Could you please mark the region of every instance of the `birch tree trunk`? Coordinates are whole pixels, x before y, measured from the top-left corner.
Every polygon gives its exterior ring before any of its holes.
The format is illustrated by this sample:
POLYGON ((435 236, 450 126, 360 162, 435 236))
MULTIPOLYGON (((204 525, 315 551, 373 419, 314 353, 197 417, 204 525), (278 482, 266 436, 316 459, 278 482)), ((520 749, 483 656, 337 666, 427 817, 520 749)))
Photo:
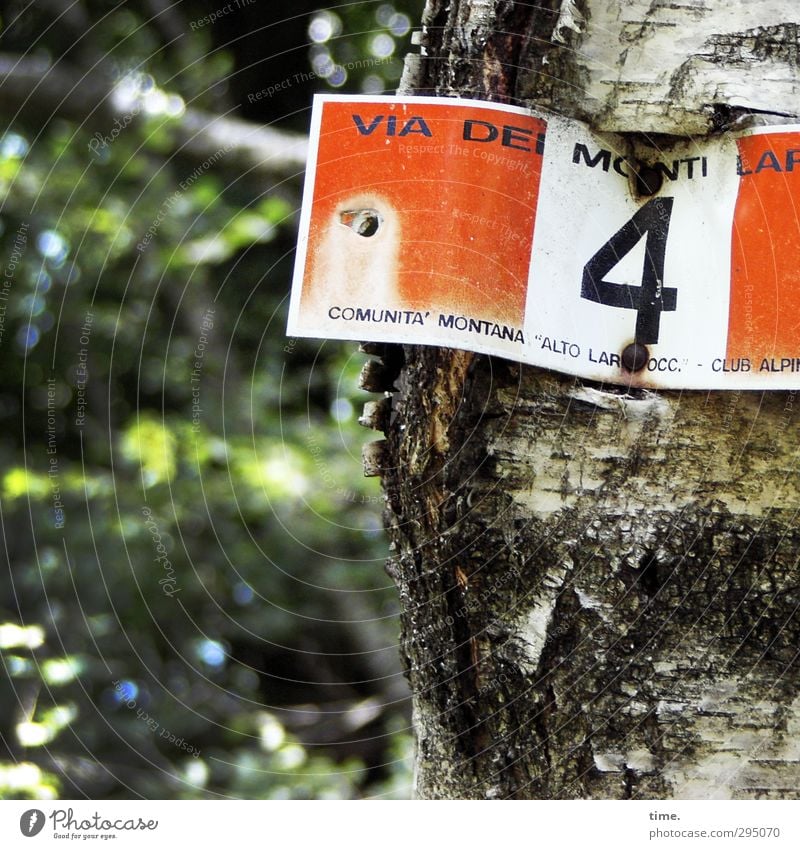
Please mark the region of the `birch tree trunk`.
MULTIPOLYGON (((797 510, 800 505, 794 392, 628 392, 501 360, 450 349, 408 346, 384 349, 385 362, 366 364, 365 386, 392 389, 391 408, 365 417, 385 425, 387 440, 367 453, 383 474, 394 555, 388 566, 402 598, 402 653, 413 691, 418 750, 416 792, 427 798, 797 798, 800 785, 800 643, 797 510)), ((493 0, 428 0, 421 56, 408 59, 405 91, 470 96, 549 108, 604 131, 633 133, 644 143, 722 131, 754 119, 783 122, 798 102, 798 5, 772 0, 733 4, 719 0, 546 0, 536 5, 493 0)))

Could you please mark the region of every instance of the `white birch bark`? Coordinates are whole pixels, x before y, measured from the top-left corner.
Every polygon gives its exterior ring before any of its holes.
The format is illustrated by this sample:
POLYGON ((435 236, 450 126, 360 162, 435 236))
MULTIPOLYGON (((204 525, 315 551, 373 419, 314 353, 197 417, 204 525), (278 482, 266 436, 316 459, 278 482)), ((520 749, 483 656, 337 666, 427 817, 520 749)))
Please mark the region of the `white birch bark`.
MULTIPOLYGON (((795 392, 671 392, 630 394, 545 371, 459 351, 406 346, 400 367, 398 347, 370 348, 392 362, 384 369, 367 366, 367 387, 392 389, 391 409, 364 418, 386 426, 387 443, 370 451, 370 463, 383 471, 394 556, 389 566, 403 600, 403 654, 412 686, 418 745, 417 792, 424 797, 489 798, 798 798, 800 785, 800 643, 797 512, 800 505, 795 392)), ((496 0, 428 0, 421 58, 408 62, 405 89, 522 101, 585 120, 602 131, 685 136, 715 132, 753 120, 781 120, 797 111, 799 6, 777 0, 730 4, 715 0, 584 0, 525 5, 496 0)))

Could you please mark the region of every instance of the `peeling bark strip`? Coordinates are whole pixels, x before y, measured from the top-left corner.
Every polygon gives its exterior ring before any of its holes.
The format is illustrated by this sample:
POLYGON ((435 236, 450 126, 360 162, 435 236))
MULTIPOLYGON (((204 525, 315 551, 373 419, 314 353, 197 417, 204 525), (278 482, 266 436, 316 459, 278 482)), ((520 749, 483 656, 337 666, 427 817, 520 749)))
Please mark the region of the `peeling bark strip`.
POLYGON ((565 48, 529 51, 522 59, 516 94, 562 113, 584 118, 600 131, 652 133, 688 136, 710 132, 732 111, 795 117, 799 88, 797 72, 799 6, 786 0, 769 0, 732 4, 714 0, 562 0, 552 40, 565 48))
MULTIPOLYGON (((418 742, 417 792, 431 798, 798 798, 800 783, 800 639, 798 574, 800 483, 795 432, 796 393, 621 393, 547 372, 459 351, 407 346, 400 375, 392 378, 392 410, 372 408, 364 419, 387 427, 381 458, 394 556, 386 568, 398 584, 402 605, 402 651, 412 687, 418 742)), ((743 110, 786 113, 797 91, 795 5, 770 0, 733 6, 714 0, 681 3, 597 0, 532 5, 495 0, 428 0, 422 56, 409 62, 404 80, 407 90, 513 99, 523 97, 609 131, 688 134, 708 131, 743 110)))

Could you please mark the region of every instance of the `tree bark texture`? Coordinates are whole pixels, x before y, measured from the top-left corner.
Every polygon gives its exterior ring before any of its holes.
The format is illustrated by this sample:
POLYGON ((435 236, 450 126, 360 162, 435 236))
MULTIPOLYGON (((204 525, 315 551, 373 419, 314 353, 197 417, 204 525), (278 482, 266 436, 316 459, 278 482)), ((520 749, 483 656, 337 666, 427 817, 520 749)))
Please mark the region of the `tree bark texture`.
MULTIPOLYGON (((374 348, 384 361, 367 363, 365 386, 392 393, 365 418, 385 428, 387 440, 368 449, 369 463, 383 475, 393 554, 388 566, 402 596, 402 652, 413 694, 418 744, 416 792, 424 798, 797 798, 800 785, 800 636, 798 570, 800 489, 794 392, 649 392, 602 385, 463 351, 417 346, 374 348)), ((588 121, 598 130, 636 133, 631 142, 669 144, 666 137, 718 132, 758 116, 781 120, 796 107, 799 9, 787 2, 588 0, 527 4, 493 0, 428 0, 421 56, 410 58, 404 82, 406 90, 534 105, 588 121)))

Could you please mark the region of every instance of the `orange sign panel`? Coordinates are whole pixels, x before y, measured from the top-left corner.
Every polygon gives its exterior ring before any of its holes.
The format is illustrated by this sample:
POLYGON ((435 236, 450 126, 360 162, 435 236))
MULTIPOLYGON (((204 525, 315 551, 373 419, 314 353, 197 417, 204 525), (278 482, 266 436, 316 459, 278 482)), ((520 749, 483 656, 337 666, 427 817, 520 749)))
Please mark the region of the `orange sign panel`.
POLYGON ((800 354, 800 138, 797 133, 771 132, 738 139, 737 173, 740 179, 733 224, 730 314, 728 338, 728 358, 746 358, 760 366, 764 358, 794 358, 800 354))
POLYGON ((302 317, 308 324, 338 326, 351 315, 368 315, 374 320, 383 311, 409 311, 428 320, 432 314, 467 316, 522 330, 546 122, 539 118, 464 105, 446 100, 421 105, 382 100, 377 102, 326 101, 322 103, 301 302, 302 317))

